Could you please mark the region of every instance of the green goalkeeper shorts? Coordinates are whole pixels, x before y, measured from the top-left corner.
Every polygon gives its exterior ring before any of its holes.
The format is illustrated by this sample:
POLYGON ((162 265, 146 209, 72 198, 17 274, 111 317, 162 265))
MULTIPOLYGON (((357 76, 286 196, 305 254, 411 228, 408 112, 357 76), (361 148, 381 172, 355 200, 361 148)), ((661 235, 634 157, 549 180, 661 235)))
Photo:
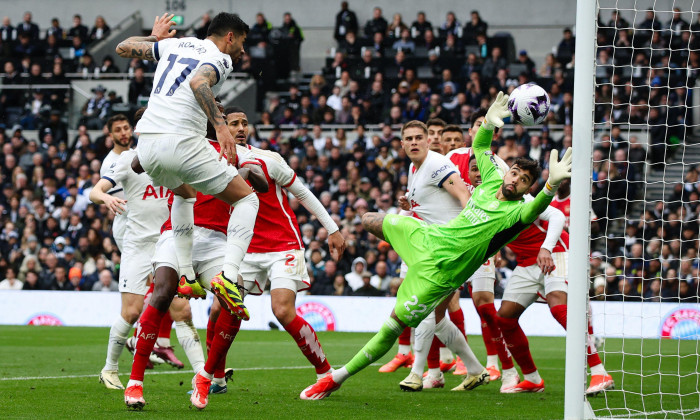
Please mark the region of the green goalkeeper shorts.
POLYGON ((455 290, 435 265, 430 250, 424 247, 424 229, 427 225, 422 221, 411 217, 388 214, 384 219, 382 227, 385 238, 408 266, 407 274, 397 292, 397 300, 394 311, 398 319, 408 326, 415 327, 434 310, 437 305, 455 290))

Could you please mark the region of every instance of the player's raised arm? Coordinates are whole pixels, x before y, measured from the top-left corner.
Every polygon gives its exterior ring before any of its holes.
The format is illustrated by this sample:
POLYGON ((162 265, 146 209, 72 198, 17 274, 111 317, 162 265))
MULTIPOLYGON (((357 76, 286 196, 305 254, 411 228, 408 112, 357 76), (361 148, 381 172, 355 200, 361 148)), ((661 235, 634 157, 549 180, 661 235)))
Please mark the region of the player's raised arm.
POLYGON ((156 16, 151 35, 144 37, 140 36, 130 37, 119 43, 116 49, 116 53, 121 57, 128 58, 137 58, 152 61, 157 61, 153 51, 153 47, 156 42, 164 39, 171 38, 175 35, 176 31, 170 29, 176 23, 171 20, 175 15, 164 13, 161 17, 156 16))
POLYGON ((491 152, 491 146, 494 129, 502 127, 504 123, 503 119, 511 115, 507 105, 508 101, 508 96, 500 92, 487 112, 483 122, 479 128, 472 144, 472 151, 476 157, 483 184, 494 182, 502 182, 502 178, 498 170, 498 164, 491 152))
POLYGON ((528 224, 534 222, 537 218, 550 204, 559 186, 562 181, 571 177, 572 157, 572 149, 568 148, 560 162, 558 159, 558 151, 553 149, 550 153, 549 172, 549 177, 543 189, 535 198, 535 200, 525 204, 521 216, 521 222, 528 224))
POLYGON ((98 182, 92 189, 89 195, 89 199, 96 204, 105 204, 110 210, 116 214, 122 214, 125 210, 124 206, 126 205, 127 201, 106 193, 114 186, 110 180, 103 178, 98 181, 98 182))

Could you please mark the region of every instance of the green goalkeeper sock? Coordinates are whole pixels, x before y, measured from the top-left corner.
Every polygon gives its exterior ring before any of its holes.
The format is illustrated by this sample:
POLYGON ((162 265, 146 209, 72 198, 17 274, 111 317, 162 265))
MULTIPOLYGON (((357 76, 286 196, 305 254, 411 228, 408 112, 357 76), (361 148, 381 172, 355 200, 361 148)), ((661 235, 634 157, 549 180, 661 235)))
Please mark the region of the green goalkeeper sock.
POLYGON ((353 375, 366 367, 386 354, 393 346, 403 329, 395 319, 389 317, 382 326, 379 331, 345 366, 349 375, 353 375))

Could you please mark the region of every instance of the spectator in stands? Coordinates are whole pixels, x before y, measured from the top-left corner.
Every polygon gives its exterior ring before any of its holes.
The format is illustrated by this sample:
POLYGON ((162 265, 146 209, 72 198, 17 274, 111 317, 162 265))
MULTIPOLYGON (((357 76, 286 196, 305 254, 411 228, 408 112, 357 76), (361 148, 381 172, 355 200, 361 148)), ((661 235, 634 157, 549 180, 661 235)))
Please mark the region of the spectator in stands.
POLYGON ((87 53, 86 47, 84 42, 84 38, 76 34, 71 39, 71 43, 72 43, 70 55, 74 58, 74 65, 77 67, 78 62, 80 58, 87 53))
POLYGON ((129 82, 128 99, 130 104, 134 105, 138 104, 139 97, 147 98, 150 94, 152 86, 149 81, 145 79, 144 73, 144 69, 138 66, 134 71, 134 75, 133 79, 129 82))
POLYGON ((688 22, 682 18, 681 13, 681 9, 677 7, 674 7, 672 17, 666 26, 670 31, 670 35, 674 38, 680 37, 683 31, 687 31, 690 27, 688 22))
POLYGON ((571 61, 575 52, 575 39, 572 32, 570 28, 566 28, 563 32, 563 38, 560 42, 557 48, 557 59, 562 66, 565 65, 571 61))
POLYGON ((269 36, 272 29, 272 25, 266 19, 263 13, 257 13, 255 24, 251 28, 246 40, 250 45, 256 45, 254 46, 264 47, 269 41, 269 36))
POLYGON ((304 40, 303 32, 292 17, 291 13, 287 12, 283 16, 283 23, 280 29, 283 36, 290 41, 290 64, 291 70, 298 71, 299 69, 300 50, 301 44, 304 40))
POLYGON ((53 18, 51 21, 51 26, 46 30, 46 34, 45 38, 47 39, 51 36, 54 36, 58 44, 59 43, 63 42, 65 37, 65 33, 63 29, 60 25, 58 18, 53 18))
MULTIPOLYGON (((392 21, 387 28, 386 34, 388 38, 392 39, 398 39, 403 37, 403 31, 408 30, 408 26, 403 22, 401 13, 395 13, 393 16, 392 21)), ((410 37, 410 30, 409 32, 409 39, 410 37)))
POLYGON ((28 11, 24 13, 23 22, 16 27, 19 36, 20 35, 25 34, 29 36, 30 42, 35 42, 39 40, 39 29, 38 25, 32 22, 32 13, 28 11))
POLYGON ((379 33, 383 35, 387 33, 388 23, 382 14, 382 9, 379 7, 374 7, 373 12, 372 19, 368 20, 364 28, 365 37, 376 40, 374 34, 379 33))
POLYGON ((374 287, 371 283, 372 274, 368 271, 364 271, 361 275, 362 285, 353 291, 353 296, 364 296, 368 297, 375 296, 381 296, 385 295, 381 291, 374 287))
POLYGON ((32 58, 41 56, 42 52, 38 44, 39 43, 32 42, 31 37, 29 33, 22 32, 18 36, 19 41, 14 47, 13 52, 13 56, 17 59, 32 58))
POLYGON ((205 13, 202 16, 201 24, 199 26, 195 31, 195 36, 199 39, 204 39, 206 38, 208 29, 211 22, 211 17, 209 13, 205 13))
POLYGON ((5 16, 2 21, 2 26, 0 26, 0 37, 3 43, 9 47, 17 38, 17 29, 11 25, 11 21, 9 17, 5 16))
POLYGON ((99 67, 101 75, 102 74, 119 73, 120 69, 115 65, 112 57, 108 55, 106 55, 103 59, 103 64, 99 67))
POLYGON ((412 23, 411 28, 411 35, 414 41, 419 45, 423 45, 424 36, 427 29, 432 31, 433 27, 430 21, 426 20, 425 12, 419 11, 417 14, 416 20, 412 23))
POLYGON ((470 45, 476 45, 476 36, 480 34, 487 35, 488 25, 485 21, 482 20, 480 15, 478 11, 472 9, 471 13, 471 17, 470 21, 465 24, 463 35, 463 39, 465 44, 470 45))
MULTIPOLYGON (((356 57, 360 56, 361 52, 361 46, 360 42, 356 38, 355 32, 349 32, 345 34, 344 39, 339 43, 339 47, 342 52, 348 56, 352 57, 356 57)), ((369 52, 371 53, 371 49, 369 52)))
POLYGON ((81 73, 84 75, 90 74, 94 74, 94 72, 97 66, 93 59, 92 55, 86 52, 84 55, 77 60, 78 63, 75 69, 75 73, 81 73))
POLYGON ((457 20, 454 12, 450 11, 446 15, 446 19, 444 23, 439 27, 440 36, 444 38, 450 33, 458 37, 461 37, 462 31, 461 23, 457 20))
POLYGON ((373 50, 374 54, 380 57, 384 57, 386 47, 384 34, 380 32, 377 32, 373 35, 370 47, 373 50))
POLYGON ((89 42, 92 43, 103 39, 108 37, 112 29, 107 25, 105 20, 103 16, 99 15, 96 18, 94 26, 90 32, 89 37, 89 42))
POLYGON ((558 111, 557 116, 557 123, 567 125, 571 125, 573 122, 573 95, 569 92, 565 92, 563 95, 563 102, 558 111))
POLYGON ((102 128, 106 120, 110 113, 110 105, 108 100, 105 96, 106 89, 101 84, 92 89, 94 96, 87 101, 83 107, 82 112, 81 124, 85 124, 88 128, 97 130, 102 128))
POLYGON ((114 292, 119 290, 117 281, 114 278, 112 272, 108 269, 103 269, 99 274, 99 281, 93 285, 92 291, 114 292))
POLYGON ((491 55, 485 60, 481 70, 481 74, 484 78, 489 79, 494 78, 499 70, 507 68, 507 62, 503 55, 500 47, 494 47, 491 52, 491 55))
POLYGON ((5 279, 0 282, 0 290, 21 290, 23 287, 23 282, 18 279, 16 275, 15 270, 10 266, 5 272, 5 279))
POLYGON ((410 31, 407 27, 401 31, 400 38, 392 44, 392 49, 397 51, 399 50, 410 53, 412 54, 415 50, 416 45, 410 36, 410 31))
POLYGON ((68 39, 72 39, 78 36, 82 41, 87 40, 89 36, 89 32, 87 27, 82 24, 82 19, 80 14, 75 14, 73 17, 73 27, 70 28, 68 32, 68 39))
POLYGON ((527 73, 529 77, 536 77, 536 66, 534 62, 528 55, 527 50, 520 50, 517 60, 517 63, 524 65, 527 73))
POLYGON ((554 73, 557 69, 561 67, 561 64, 557 61, 552 53, 548 53, 545 57, 543 64, 540 68, 538 75, 543 78, 549 78, 553 77, 554 73))
POLYGON ((339 44, 344 40, 347 33, 352 32, 356 34, 359 28, 358 25, 358 21, 355 12, 349 9, 348 2, 343 0, 341 3, 341 10, 336 14, 334 32, 334 37, 339 44))

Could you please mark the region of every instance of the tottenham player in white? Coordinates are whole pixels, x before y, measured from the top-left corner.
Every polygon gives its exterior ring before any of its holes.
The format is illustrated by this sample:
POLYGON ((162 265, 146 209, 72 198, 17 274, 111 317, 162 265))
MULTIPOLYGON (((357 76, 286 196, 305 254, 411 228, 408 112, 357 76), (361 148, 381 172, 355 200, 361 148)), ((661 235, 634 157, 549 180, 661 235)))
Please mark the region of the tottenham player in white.
MULTIPOLYGON (((136 174, 131 168, 131 164, 136 154, 136 150, 130 149, 122 152, 119 157, 107 170, 90 193, 90 199, 97 204, 104 204, 115 214, 124 213, 128 207, 127 221, 121 250, 122 254, 122 262, 119 278, 119 287, 122 297, 121 315, 115 322, 110 331, 106 364, 100 375, 100 381, 109 389, 124 389, 118 377, 118 359, 123 349, 130 329, 137 320, 143 308, 144 296, 148 290, 152 270, 151 261, 160 232, 160 228, 168 215, 167 201, 172 192, 163 187, 155 187, 147 174, 136 174), (124 199, 111 195, 107 192, 118 184, 123 187, 124 199)), ((194 368, 201 368, 205 362, 198 334, 191 321, 191 313, 187 299, 175 299, 170 309, 172 318, 176 321, 176 333, 181 344, 194 368)), ((122 115, 113 117, 118 121, 123 121, 127 118, 122 115)))
POLYGON ((150 304, 157 312, 150 316, 155 321, 162 316, 176 290, 183 296, 204 297, 205 293, 196 279, 192 264, 192 245, 194 226, 193 207, 197 191, 217 198, 235 207, 229 220, 224 270, 211 281, 213 291, 230 311, 242 319, 248 319, 249 315, 234 284, 242 260, 252 237, 253 228, 258 209, 258 199, 246 182, 238 175, 234 162, 236 155, 235 143, 215 102, 215 95, 220 91, 234 64, 244 54, 243 45, 250 27, 237 15, 223 12, 212 18, 205 39, 189 38, 174 39, 172 16, 167 14, 156 18, 151 35, 147 37, 131 37, 121 42, 116 50, 121 57, 158 61, 147 109, 136 128, 140 135, 138 157, 139 164, 153 180, 155 184, 169 188, 175 193, 171 213, 176 252, 180 266, 180 287, 169 282, 156 285, 150 304), (221 149, 218 155, 205 139, 207 119, 214 126, 221 149), (227 161, 221 161, 222 156, 228 156, 227 161))
MULTIPOLYGON (((414 121, 406 124, 402 132, 401 144, 412 163, 409 168, 408 191, 404 200, 410 205, 410 212, 428 224, 445 223, 457 217, 463 209, 471 195, 461 178, 457 169, 451 161, 441 154, 429 150, 427 127, 422 123, 414 121)), ((423 386, 422 373, 434 331, 441 340, 462 358, 469 371, 475 374, 484 370, 469 347, 463 334, 449 319, 444 317, 444 308, 440 316, 431 316, 416 328, 414 348, 416 355, 411 373, 400 384, 400 388, 407 391, 421 391, 423 386), (433 323, 433 328, 421 326, 425 324, 433 323), (429 338, 424 332, 430 331, 429 338), (436 321, 438 326, 434 327, 436 321)), ((463 389, 460 384, 455 390, 463 389)), ((406 209, 402 213, 406 214, 406 209)))
MULTIPOLYGON (((131 125, 127 117, 122 114, 116 114, 109 119, 106 124, 109 131, 109 135, 113 143, 113 147, 104 160, 100 169, 101 178, 106 172, 116 161, 122 152, 131 149, 133 141, 133 134, 131 125)), ((126 211, 122 214, 115 214, 112 226, 112 234, 118 248, 122 251, 123 247, 122 241, 126 227, 127 216, 126 211)), ((121 185, 116 185, 107 192, 109 194, 124 200, 124 193, 121 185)))

